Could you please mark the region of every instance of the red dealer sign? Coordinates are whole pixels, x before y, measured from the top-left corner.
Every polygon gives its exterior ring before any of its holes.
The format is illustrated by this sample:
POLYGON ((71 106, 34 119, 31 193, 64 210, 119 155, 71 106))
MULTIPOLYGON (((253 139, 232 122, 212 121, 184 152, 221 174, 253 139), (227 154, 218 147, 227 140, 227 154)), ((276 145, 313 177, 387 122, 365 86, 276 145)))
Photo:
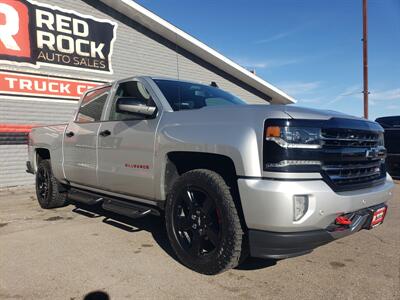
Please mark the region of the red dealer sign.
POLYGON ((111 61, 114 42, 116 38, 117 23, 104 19, 99 19, 89 15, 83 15, 78 12, 30 0, 0 0, 0 62, 15 65, 23 65, 38 68, 42 65, 64 68, 72 68, 87 71, 113 73, 111 61))
POLYGON ((0 71, 0 94, 4 95, 25 96, 39 96, 49 98, 61 98, 65 99, 78 100, 81 95, 87 90, 101 84, 100 82, 95 82, 80 80, 44 76, 0 71))

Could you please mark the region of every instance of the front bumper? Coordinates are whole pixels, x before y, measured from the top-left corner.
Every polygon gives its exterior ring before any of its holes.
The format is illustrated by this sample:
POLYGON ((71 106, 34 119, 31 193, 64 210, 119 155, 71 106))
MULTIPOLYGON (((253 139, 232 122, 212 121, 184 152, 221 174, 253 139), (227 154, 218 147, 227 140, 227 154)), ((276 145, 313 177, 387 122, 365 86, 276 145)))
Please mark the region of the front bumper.
POLYGON ((311 252, 313 249, 338 239, 352 234, 362 229, 369 229, 373 215, 373 211, 385 205, 379 205, 369 208, 363 209, 352 214, 352 224, 343 226, 332 224, 327 228, 323 230, 317 230, 300 232, 284 233, 255 230, 249 230, 249 237, 250 255, 254 257, 280 259, 301 255, 311 252))
POLYGON ((279 259, 300 255, 310 252, 315 248, 328 243, 336 239, 344 237, 360 230, 370 223, 370 209, 384 204, 392 197, 393 181, 388 174, 385 182, 381 185, 359 190, 336 193, 323 180, 274 180, 252 179, 239 179, 238 184, 244 216, 249 232, 250 255, 254 257, 272 258, 279 259), (293 220, 293 195, 308 195, 309 202, 307 212, 298 222, 293 220), (337 229, 332 227, 338 215, 354 213, 354 218, 351 227, 337 229))
POLYGON ((238 179, 238 185, 243 212, 246 224, 249 229, 283 233, 319 230, 323 230, 329 226, 335 219, 339 215, 346 213, 353 212, 387 202, 392 197, 392 190, 394 185, 391 178, 388 174, 385 182, 380 185, 364 189, 344 192, 335 192, 322 180, 276 180, 254 179, 238 179), (294 195, 308 195, 309 202, 306 214, 298 221, 293 221, 293 199, 294 195))

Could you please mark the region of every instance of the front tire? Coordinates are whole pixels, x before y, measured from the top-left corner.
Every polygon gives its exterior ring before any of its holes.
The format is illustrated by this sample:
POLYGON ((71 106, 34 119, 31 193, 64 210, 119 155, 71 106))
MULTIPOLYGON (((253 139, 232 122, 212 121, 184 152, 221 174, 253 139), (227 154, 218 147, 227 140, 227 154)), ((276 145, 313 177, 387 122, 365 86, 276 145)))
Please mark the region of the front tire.
POLYGON ((197 169, 188 172, 179 177, 173 186, 167 200, 165 217, 168 236, 171 244, 180 261, 189 268, 197 272, 210 275, 217 274, 237 266, 241 255, 243 232, 237 210, 228 185, 220 175, 212 171, 204 169, 197 169))
POLYGON ((36 174, 36 193, 39 204, 42 208, 47 209, 55 208, 60 207, 67 205, 67 193, 62 191, 62 186, 53 175, 51 167, 50 160, 44 159, 39 163, 38 168, 36 174))

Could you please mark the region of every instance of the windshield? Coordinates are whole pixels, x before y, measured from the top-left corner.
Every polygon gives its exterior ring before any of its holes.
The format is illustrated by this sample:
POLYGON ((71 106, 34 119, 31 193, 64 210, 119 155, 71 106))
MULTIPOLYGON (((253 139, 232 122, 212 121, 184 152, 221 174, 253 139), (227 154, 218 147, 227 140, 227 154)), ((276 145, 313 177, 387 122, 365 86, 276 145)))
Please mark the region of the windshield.
POLYGON ((197 109, 207 106, 232 105, 244 105, 247 103, 239 98, 218 88, 210 86, 199 84, 172 80, 156 79, 155 82, 158 86, 174 111, 180 110, 197 109))

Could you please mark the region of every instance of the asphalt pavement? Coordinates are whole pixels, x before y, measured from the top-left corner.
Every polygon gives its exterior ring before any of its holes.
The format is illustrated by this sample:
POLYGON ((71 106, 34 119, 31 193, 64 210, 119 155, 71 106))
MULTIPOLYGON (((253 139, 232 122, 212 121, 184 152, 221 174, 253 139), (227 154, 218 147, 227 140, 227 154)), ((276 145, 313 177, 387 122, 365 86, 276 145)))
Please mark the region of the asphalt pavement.
POLYGON ((0 189, 0 299, 89 299, 231 299, 235 298, 250 299, 400 299, 400 186, 397 182, 384 224, 370 231, 364 230, 356 234, 324 246, 307 255, 281 261, 250 259, 238 268, 216 276, 200 275, 186 268, 177 261, 169 245, 162 219, 152 216, 137 220, 131 220, 113 215, 96 208, 70 206, 52 210, 43 210, 38 206, 32 187, 0 189))

